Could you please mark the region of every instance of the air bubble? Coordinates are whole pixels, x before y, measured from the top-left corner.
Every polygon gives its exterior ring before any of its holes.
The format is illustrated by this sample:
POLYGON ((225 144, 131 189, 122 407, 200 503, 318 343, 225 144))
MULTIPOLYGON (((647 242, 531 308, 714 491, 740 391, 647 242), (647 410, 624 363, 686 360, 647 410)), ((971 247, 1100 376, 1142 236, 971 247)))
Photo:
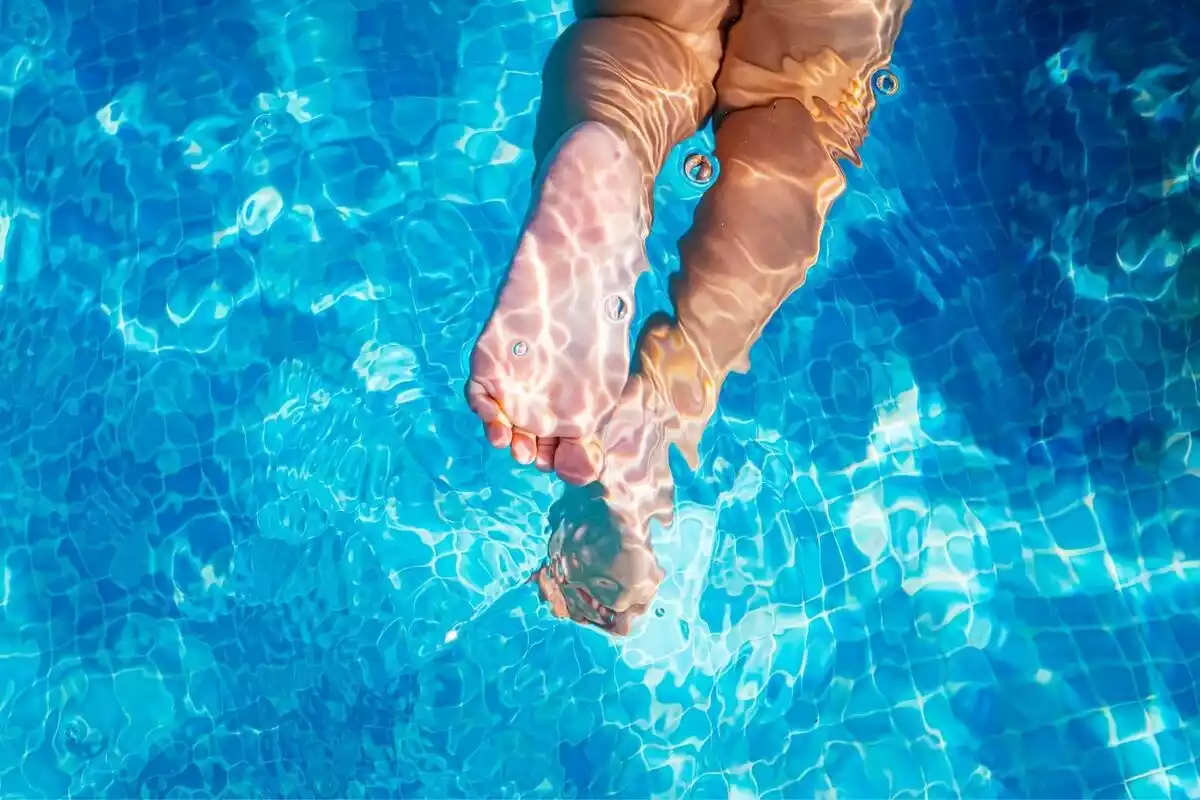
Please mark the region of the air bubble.
POLYGON ((51 37, 51 22, 49 13, 39 0, 14 0, 5 20, 6 32, 23 40, 26 44, 36 47, 44 47, 51 37))
POLYGON ((701 185, 707 185, 713 178, 715 171, 713 164, 709 157, 702 153, 696 152, 687 156, 683 165, 684 174, 691 182, 701 185))
POLYGON ((102 752, 105 746, 105 738, 90 727, 86 720, 76 716, 63 721, 59 730, 60 740, 60 745, 71 755, 78 758, 94 758, 102 752))
POLYGON ((252 236, 260 235, 272 226, 282 212, 284 203, 281 195, 278 190, 271 186, 267 186, 257 191, 243 202, 239 215, 239 223, 241 228, 252 236))
POLYGON ((73 718, 64 725, 64 737, 68 745, 73 747, 81 745, 87 739, 88 729, 87 724, 78 718, 73 718))
POLYGON ((610 295, 605 302, 605 312, 607 317, 614 322, 620 322, 625 318, 628 312, 628 305, 624 299, 618 295, 610 295))
POLYGON ((268 113, 257 115, 251 126, 251 131, 258 139, 263 140, 267 139, 274 135, 279 131, 272 115, 268 113))
POLYGON ((518 357, 524 357, 528 352, 528 346, 526 342, 522 341, 518 341, 513 344, 512 349, 513 354, 518 357))
POLYGON ((884 69, 876 72, 873 80, 873 84, 876 90, 886 96, 894 96, 900 91, 900 81, 898 76, 889 70, 884 69))

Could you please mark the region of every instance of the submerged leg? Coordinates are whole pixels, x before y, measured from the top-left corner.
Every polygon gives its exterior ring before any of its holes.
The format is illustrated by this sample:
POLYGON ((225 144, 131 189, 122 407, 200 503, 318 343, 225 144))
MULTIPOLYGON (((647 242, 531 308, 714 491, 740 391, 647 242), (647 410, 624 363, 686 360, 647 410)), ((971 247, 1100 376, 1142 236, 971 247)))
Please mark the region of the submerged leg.
POLYGON ((691 134, 710 113, 715 96, 713 82, 720 55, 719 25, 725 14, 727 0, 690 0, 686 4, 664 0, 608 0, 581 4, 582 19, 563 33, 547 61, 535 149, 539 167, 538 187, 495 309, 472 353, 468 398, 493 446, 510 449, 519 463, 533 463, 575 483, 587 483, 597 475, 603 453, 594 435, 615 406, 629 371, 629 328, 636 280, 648 268, 643 243, 650 227, 653 181, 671 147, 691 134))
MULTIPOLYGON (((673 498, 665 450, 675 442, 694 466, 700 437, 715 409, 720 388, 730 371, 748 369, 748 352, 775 311, 802 283, 818 256, 824 219, 846 185, 839 159, 855 160, 874 104, 870 75, 887 63, 909 0, 746 0, 745 15, 732 26, 718 86, 716 153, 722 167, 719 179, 701 200, 692 229, 681 242, 683 270, 672 287, 676 320, 652 324, 639 346, 640 370, 631 379, 604 435, 608 453, 601 481, 611 531, 631 554, 650 559, 649 520, 670 517, 673 498)), ((642 595, 623 598, 627 607, 647 608, 655 586, 642 581, 642 595)), ((569 537, 561 546, 570 558, 573 553, 569 537)))
POLYGON ((847 184, 839 161, 859 162, 859 152, 875 102, 872 74, 887 65, 910 0, 748 0, 745 16, 733 27, 718 86, 717 156, 722 166, 721 178, 700 204, 693 228, 680 244, 684 269, 673 289, 679 327, 694 343, 715 391, 730 370, 748 370, 748 352, 775 311, 789 295, 803 284, 809 268, 816 262, 826 215, 847 184))
POLYGON ((875 103, 871 75, 888 64, 909 0, 748 0, 745 15, 733 26, 718 86, 716 153, 722 168, 720 178, 700 203, 692 229, 680 243, 683 269, 672 288, 677 320, 646 338, 642 354, 646 367, 676 412, 672 437, 694 463, 698 441, 714 409, 718 392, 729 371, 749 369, 748 352, 775 311, 802 283, 818 256, 824 220, 847 184, 840 161, 847 158, 855 164, 875 103))

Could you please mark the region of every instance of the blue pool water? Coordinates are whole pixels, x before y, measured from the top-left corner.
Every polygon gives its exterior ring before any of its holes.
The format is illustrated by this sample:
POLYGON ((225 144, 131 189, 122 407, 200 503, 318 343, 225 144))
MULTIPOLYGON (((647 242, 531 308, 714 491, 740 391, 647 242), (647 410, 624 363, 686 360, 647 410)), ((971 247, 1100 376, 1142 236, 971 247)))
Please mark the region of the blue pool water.
MULTIPOLYGON (((975 3, 917 0, 894 56, 903 91, 881 104, 864 159, 831 219, 821 263, 753 351, 754 373, 729 381, 695 476, 680 466, 678 524, 657 539, 667 578, 657 608, 625 643, 550 619, 521 580, 545 553, 545 516, 559 486, 487 449, 461 399, 466 355, 487 314, 527 201, 540 63, 570 16, 565 0, 7 0, 0 7, 0 548, 0 797, 816 797, 1198 797, 1200 782, 1200 14, 1170 0, 975 3)), ((697 198, 676 156, 664 173, 640 315, 665 306, 665 281, 697 198)))

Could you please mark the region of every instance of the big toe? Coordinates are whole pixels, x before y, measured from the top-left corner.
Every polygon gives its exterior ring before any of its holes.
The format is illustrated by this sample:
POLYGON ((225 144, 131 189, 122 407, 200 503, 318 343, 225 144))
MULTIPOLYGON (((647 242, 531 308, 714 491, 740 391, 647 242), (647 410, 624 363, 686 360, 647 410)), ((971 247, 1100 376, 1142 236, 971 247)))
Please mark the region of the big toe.
POLYGON ((562 439, 555 450, 553 460, 554 471, 565 482, 580 486, 586 485, 599 479, 604 465, 604 451, 599 441, 595 437, 584 439, 562 439))
POLYGON ((485 422, 501 411, 511 427, 541 438, 577 439, 593 435, 616 404, 629 373, 630 355, 629 329, 634 313, 635 289, 639 276, 649 269, 645 248, 644 182, 639 161, 621 135, 599 123, 587 123, 567 133, 548 163, 493 311, 472 351, 470 373, 496 408, 486 408, 485 422))
POLYGON ((540 448, 539 441, 537 437, 521 429, 514 429, 510 447, 513 458, 518 464, 525 465, 533 464, 537 460, 540 448))

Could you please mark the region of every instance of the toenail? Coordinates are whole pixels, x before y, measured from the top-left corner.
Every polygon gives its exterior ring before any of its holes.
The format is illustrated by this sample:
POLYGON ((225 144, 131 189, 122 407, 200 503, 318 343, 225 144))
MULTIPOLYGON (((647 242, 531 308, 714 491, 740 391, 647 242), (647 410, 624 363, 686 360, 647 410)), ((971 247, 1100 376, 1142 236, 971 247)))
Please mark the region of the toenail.
POLYGON ((513 354, 518 357, 524 357, 528 352, 528 346, 526 342, 522 341, 518 341, 513 344, 512 349, 513 354))
POLYGON ((610 295, 605 302, 605 312, 608 318, 614 322, 618 322, 624 319, 627 314, 628 309, 628 305, 624 299, 618 295, 610 295))

